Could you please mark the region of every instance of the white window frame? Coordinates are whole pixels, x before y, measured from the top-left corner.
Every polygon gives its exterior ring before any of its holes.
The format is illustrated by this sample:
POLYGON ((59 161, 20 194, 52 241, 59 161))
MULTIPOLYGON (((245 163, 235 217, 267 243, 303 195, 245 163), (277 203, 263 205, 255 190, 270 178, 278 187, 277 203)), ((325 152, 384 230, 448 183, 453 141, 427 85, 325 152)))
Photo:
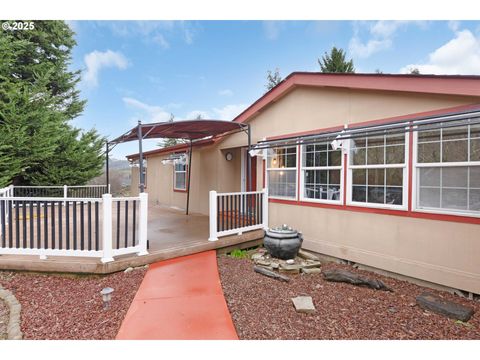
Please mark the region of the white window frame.
MULTIPOLYGON (((435 208, 419 207, 419 198, 418 200, 419 193, 418 189, 419 185, 419 173, 418 168, 425 167, 435 167, 440 168, 451 167, 480 166, 480 161, 449 162, 445 163, 440 162, 430 163, 418 163, 417 159, 418 151, 418 131, 414 131, 413 139, 412 166, 412 212, 446 215, 466 216, 467 217, 480 218, 480 212, 456 210, 450 209, 435 208)), ((469 131, 468 142, 468 158, 470 158, 470 133, 469 131)), ((440 141, 440 146, 442 147, 442 141, 440 141)), ((439 156, 443 156, 441 152, 439 156)), ((468 184, 469 179, 467 179, 468 184)))
MULTIPOLYGON (((344 153, 341 149, 341 162, 340 166, 333 166, 303 167, 303 157, 305 153, 304 150, 307 145, 300 145, 300 157, 299 161, 300 181, 300 201, 304 202, 321 203, 338 205, 342 205, 344 201, 344 169, 345 164, 344 163, 344 153), (340 196, 339 200, 318 199, 314 199, 306 197, 304 193, 305 179, 305 170, 340 170, 340 196)), ((329 144, 332 142, 328 141, 319 143, 317 144, 329 144)), ((297 190, 298 192, 298 185, 297 190)))
POLYGON ((186 191, 187 189, 187 180, 188 182, 187 176, 188 168, 188 164, 185 164, 185 170, 183 171, 177 171, 176 169, 176 165, 178 165, 174 163, 173 166, 173 174, 174 172, 173 181, 173 189, 175 190, 182 191, 186 191), (185 187, 183 188, 178 188, 176 187, 176 183, 177 173, 184 173, 185 175, 185 187))
POLYGON ((409 168, 409 140, 410 136, 409 127, 405 128, 404 161, 403 167, 395 164, 386 164, 364 165, 351 165, 351 155, 350 150, 347 156, 347 199, 346 204, 350 206, 395 210, 404 211, 408 211, 408 190, 409 168), (386 169, 389 168, 403 168, 402 201, 402 205, 382 204, 352 201, 352 189, 353 191, 352 174, 354 169, 386 169))
POLYGON ((280 146, 277 148, 281 148, 296 147, 296 166, 291 168, 268 168, 269 160, 267 154, 268 150, 264 150, 265 168, 265 187, 269 190, 269 180, 268 171, 295 171, 295 197, 280 196, 268 195, 269 199, 276 199, 283 200, 298 201, 298 178, 300 150, 300 146, 298 145, 293 146, 280 146))

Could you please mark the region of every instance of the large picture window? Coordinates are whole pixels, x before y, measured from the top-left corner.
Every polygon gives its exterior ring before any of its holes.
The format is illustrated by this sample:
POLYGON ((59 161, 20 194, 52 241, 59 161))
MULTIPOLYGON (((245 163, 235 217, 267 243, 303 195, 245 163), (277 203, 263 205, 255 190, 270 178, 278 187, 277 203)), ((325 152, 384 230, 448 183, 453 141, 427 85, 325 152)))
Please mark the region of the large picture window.
POLYGON ((457 127, 447 123, 440 129, 418 129, 416 155, 416 209, 437 210, 449 212, 460 212, 480 214, 480 124, 470 125, 469 120, 460 122, 457 127))
POLYGON ((273 197, 288 198, 296 198, 297 174, 297 149, 296 145, 291 147, 286 147, 267 150, 267 171, 269 196, 273 197))
POLYGON ((403 132, 402 134, 395 134, 357 138, 352 141, 349 171, 349 182, 350 186, 349 199, 352 204, 379 207, 406 208, 406 175, 407 171, 406 162, 406 136, 403 132))
POLYGON ((186 164, 179 163, 175 163, 174 166, 174 189, 177 190, 186 190, 186 178, 187 168, 186 164))
POLYGON ((324 143, 308 145, 302 146, 302 200, 312 201, 316 200, 320 202, 332 202, 341 203, 341 184, 342 154, 341 150, 333 150, 329 141, 324 143))

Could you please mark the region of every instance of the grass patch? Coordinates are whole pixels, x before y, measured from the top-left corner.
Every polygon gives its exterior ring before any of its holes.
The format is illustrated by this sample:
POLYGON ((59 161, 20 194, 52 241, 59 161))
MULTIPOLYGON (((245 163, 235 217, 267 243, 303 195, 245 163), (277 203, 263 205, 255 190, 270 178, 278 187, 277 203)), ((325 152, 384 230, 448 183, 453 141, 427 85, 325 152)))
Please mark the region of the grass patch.
POLYGON ((228 253, 227 255, 233 258, 241 259, 248 258, 249 258, 249 254, 247 250, 235 249, 228 253))

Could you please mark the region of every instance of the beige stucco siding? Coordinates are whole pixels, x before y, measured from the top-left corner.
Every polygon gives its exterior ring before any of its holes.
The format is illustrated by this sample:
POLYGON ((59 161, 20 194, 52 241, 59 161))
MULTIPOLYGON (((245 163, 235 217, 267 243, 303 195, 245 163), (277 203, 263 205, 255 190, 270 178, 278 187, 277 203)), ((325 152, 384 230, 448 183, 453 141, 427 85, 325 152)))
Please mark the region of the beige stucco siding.
MULTIPOLYGON (((479 102, 479 98, 474 98, 393 92, 362 91, 337 88, 298 87, 265 109, 250 121, 252 128, 252 141, 257 142, 266 137, 279 136, 299 132, 338 126, 408 114, 479 102)), ((246 138, 242 132, 228 137, 220 145, 222 149, 246 144, 246 138)))
POLYGON ((407 217, 330 209, 271 203, 269 207, 269 215, 270 225, 277 225, 286 222, 304 233, 304 247, 314 251, 360 263, 401 274, 426 280, 443 285, 480 293, 480 229, 479 225, 443 221, 419 219, 407 217))

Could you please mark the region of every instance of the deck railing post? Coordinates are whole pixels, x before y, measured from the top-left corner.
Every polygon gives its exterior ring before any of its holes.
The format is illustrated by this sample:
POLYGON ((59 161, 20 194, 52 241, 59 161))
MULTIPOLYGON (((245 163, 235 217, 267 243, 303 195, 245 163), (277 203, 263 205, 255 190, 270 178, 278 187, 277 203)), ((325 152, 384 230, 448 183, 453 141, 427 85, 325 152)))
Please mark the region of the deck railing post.
POLYGON ((140 201, 139 210, 139 252, 136 254, 139 256, 148 255, 147 246, 148 221, 148 193, 143 192, 139 194, 140 201))
POLYGON ((103 222, 102 227, 102 231, 103 255, 101 259, 101 263, 105 263, 114 261, 113 257, 112 244, 112 196, 109 194, 103 194, 102 197, 102 208, 103 216, 102 220, 103 222))
POLYGON ((66 200, 68 196, 68 187, 69 186, 65 185, 63 187, 64 200, 65 199, 63 202, 63 206, 65 207, 66 205, 66 200))
POLYGON ((263 199, 262 198, 262 203, 263 209, 262 207, 263 226, 264 230, 268 230, 269 225, 268 224, 268 189, 266 188, 265 187, 262 191, 262 195, 263 199))
POLYGON ((210 233, 208 241, 214 241, 218 240, 217 233, 217 192, 213 190, 209 192, 209 231, 210 233))

